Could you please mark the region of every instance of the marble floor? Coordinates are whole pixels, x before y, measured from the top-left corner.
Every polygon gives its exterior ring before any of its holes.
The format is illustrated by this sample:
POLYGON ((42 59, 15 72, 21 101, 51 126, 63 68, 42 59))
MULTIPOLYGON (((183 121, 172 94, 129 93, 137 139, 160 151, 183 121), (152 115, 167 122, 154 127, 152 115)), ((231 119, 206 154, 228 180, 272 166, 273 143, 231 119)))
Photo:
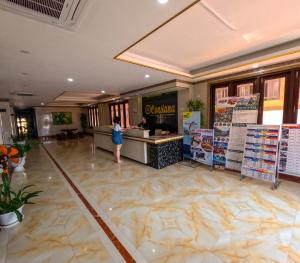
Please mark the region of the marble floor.
MULTIPOLYGON (((203 166, 194 169, 185 166, 175 165, 159 170, 125 159, 121 165, 115 164, 111 154, 98 149, 94 151, 91 138, 86 138, 78 141, 48 142, 43 145, 84 196, 136 262, 166 262, 170 263, 189 262, 300 262, 300 184, 283 181, 278 190, 271 190, 270 184, 247 178, 240 182, 238 175, 216 170, 212 171, 203 166)), ((43 149, 35 149, 28 158, 27 179, 45 191, 34 206, 26 206, 27 215, 23 224, 5 233, 7 237, 6 243, 0 240, 0 250, 6 247, 6 262, 74 262, 119 262, 123 260, 112 243, 106 240, 101 229, 93 224, 93 219, 89 219, 88 211, 80 205, 80 200, 75 197, 60 173, 54 170, 43 149)))
POLYGON ((113 262, 117 262, 114 258, 117 252, 112 255, 108 252, 111 246, 109 239, 95 225, 76 197, 72 195, 72 191, 64 181, 62 177, 50 161, 43 149, 36 145, 27 157, 26 173, 13 174, 13 182, 16 187, 23 184, 34 184, 36 189, 44 191, 41 195, 33 201, 37 204, 31 205, 26 205, 24 211, 25 217, 22 223, 10 229, 1 230, 0 235, 0 263, 38 263, 42 262, 53 263, 61 263, 113 262))
POLYGON ((272 191, 269 184, 248 178, 240 182, 237 175, 221 171, 210 171, 204 166, 193 169, 185 166, 175 165, 159 170, 125 159, 123 164, 119 165, 114 163, 110 153, 97 149, 93 155, 92 139, 87 138, 80 141, 58 143, 53 141, 44 145, 47 149, 89 201, 137 262, 285 262, 300 262, 300 185, 293 182, 283 181, 278 190, 272 191))

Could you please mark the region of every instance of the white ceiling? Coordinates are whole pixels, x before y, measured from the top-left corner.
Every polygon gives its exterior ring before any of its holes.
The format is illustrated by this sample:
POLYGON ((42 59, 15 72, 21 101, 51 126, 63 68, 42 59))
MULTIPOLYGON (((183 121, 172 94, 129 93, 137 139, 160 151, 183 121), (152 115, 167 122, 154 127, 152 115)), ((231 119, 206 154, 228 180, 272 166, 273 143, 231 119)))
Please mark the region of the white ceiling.
POLYGON ((226 0, 202 0, 163 27, 146 38, 128 51, 128 56, 139 56, 147 60, 159 61, 161 63, 175 67, 183 72, 188 72, 247 54, 296 39, 300 37, 300 19, 299 21, 300 7, 299 0, 226 0))
POLYGON ((74 32, 63 29, 8 12, 0 10, 0 98, 10 98, 17 107, 38 106, 42 102, 48 103, 64 91, 78 91, 97 92, 104 90, 108 93, 116 94, 176 78, 173 75, 114 60, 113 57, 150 31, 193 2, 192 0, 169 0, 169 4, 161 5, 155 0, 89 0, 87 5, 74 32), (15 97, 9 94, 17 91, 26 91, 34 93, 35 97, 15 97), (75 78, 73 83, 65 81, 70 77, 75 78), (20 50, 29 50, 30 54, 21 53, 20 50), (144 78, 144 74, 151 74, 149 79, 144 78), (22 73, 29 73, 23 76, 22 73))
MULTIPOLYGON (((104 89, 107 94, 119 94, 173 79, 179 76, 112 59, 117 55, 196 0, 171 0, 165 5, 158 4, 157 0, 88 0, 88 4, 82 14, 79 22, 73 32, 8 12, 0 10, 0 98, 9 98, 16 107, 37 106, 42 102, 51 102, 64 91, 87 92, 100 92, 104 89), (11 94, 22 91, 33 92, 35 97, 17 97, 11 94), (28 50, 30 54, 24 54, 19 50, 28 50), (74 82, 66 81, 69 77, 74 78, 74 82), (144 74, 150 74, 151 78, 144 78, 144 74)), ((181 71, 190 76, 192 70, 204 68, 208 66, 295 39, 300 37, 299 0, 202 0, 124 53, 137 60, 141 58, 159 68, 170 67, 172 72, 181 71), (206 9, 203 4, 211 10, 206 9)), ((249 65, 230 71, 249 69, 249 65)), ((218 76, 229 72, 227 67, 227 71, 217 72, 218 76)), ((206 76, 216 76, 207 70, 206 76)), ((289 58, 297 58, 300 54, 298 53, 289 58)), ((276 61, 285 61, 282 57, 276 61)), ((219 65, 218 69, 226 70, 219 65)), ((270 61, 261 63, 266 65, 270 61)))

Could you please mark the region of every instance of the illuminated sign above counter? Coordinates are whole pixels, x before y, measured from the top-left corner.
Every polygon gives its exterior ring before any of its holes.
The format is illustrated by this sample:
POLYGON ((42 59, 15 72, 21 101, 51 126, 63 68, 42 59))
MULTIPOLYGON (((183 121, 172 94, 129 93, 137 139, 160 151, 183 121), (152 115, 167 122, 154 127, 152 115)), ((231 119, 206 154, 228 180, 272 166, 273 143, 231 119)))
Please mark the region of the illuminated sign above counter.
POLYGON ((151 104, 153 105, 146 104, 144 108, 145 110, 145 115, 153 115, 168 114, 172 114, 176 113, 176 105, 163 105, 159 106, 155 105, 151 104))
POLYGON ((148 122, 153 133, 154 130, 157 129, 167 130, 171 132, 178 132, 178 120, 177 97, 177 92, 171 92, 169 93, 164 93, 159 95, 148 97, 143 97, 142 102, 143 114, 146 118, 148 122))

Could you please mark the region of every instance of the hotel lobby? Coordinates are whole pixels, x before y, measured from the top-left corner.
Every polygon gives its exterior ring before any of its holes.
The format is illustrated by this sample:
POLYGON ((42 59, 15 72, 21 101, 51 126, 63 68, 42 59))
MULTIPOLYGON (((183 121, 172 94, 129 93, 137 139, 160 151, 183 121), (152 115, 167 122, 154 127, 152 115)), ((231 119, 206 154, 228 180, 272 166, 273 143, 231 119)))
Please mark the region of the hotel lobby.
POLYGON ((103 262, 172 263, 271 262, 298 263, 300 259, 300 23, 298 17, 300 6, 297 0, 280 1, 276 0, 251 1, 231 0, 115 0, 0 0, 0 263, 86 263, 103 262))

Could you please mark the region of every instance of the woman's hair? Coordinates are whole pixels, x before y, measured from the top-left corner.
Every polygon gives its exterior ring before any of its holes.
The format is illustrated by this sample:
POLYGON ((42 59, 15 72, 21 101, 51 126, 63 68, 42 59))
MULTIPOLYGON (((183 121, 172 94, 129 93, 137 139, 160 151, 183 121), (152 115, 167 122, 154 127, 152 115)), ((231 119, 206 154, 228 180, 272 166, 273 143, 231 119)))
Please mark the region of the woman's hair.
POLYGON ((120 117, 116 116, 115 118, 114 116, 113 122, 119 124, 120 124, 120 117))

